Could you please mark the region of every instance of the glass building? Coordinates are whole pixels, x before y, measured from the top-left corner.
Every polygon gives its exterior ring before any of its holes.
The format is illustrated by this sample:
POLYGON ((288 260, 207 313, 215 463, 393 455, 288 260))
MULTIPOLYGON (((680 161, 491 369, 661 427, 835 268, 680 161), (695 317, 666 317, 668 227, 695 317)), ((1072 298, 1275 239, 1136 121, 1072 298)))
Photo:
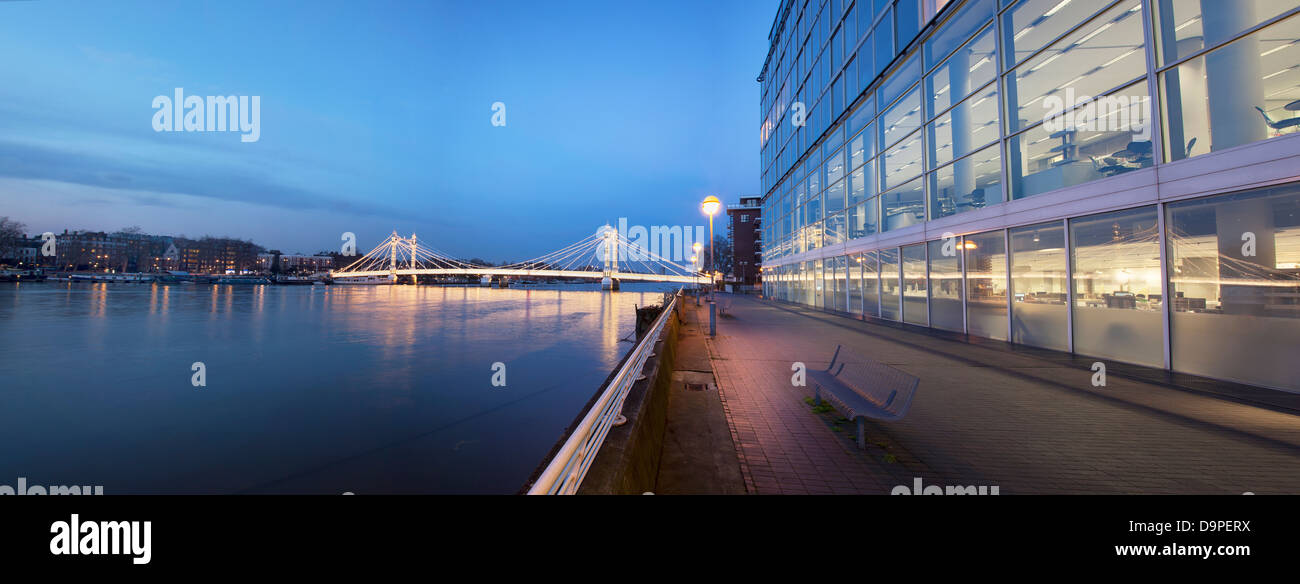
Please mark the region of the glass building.
POLYGON ((882 319, 1294 392, 1300 391, 1300 135, 1300 0, 788 0, 781 5, 770 34, 770 49, 760 77, 764 292, 768 297, 867 319, 882 319))

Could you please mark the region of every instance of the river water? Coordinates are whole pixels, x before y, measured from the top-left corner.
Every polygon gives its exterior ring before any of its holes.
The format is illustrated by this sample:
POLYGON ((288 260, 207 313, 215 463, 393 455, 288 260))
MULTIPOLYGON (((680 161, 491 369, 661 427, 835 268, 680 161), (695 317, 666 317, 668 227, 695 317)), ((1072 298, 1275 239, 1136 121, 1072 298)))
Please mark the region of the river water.
POLYGON ((627 284, 621 292, 600 292, 595 284, 562 285, 541 289, 411 286, 248 286, 48 283, 0 284, 0 484, 101 485, 106 493, 516 493, 633 343, 634 305, 658 304, 669 285, 627 284), (496 362, 504 363, 505 387, 492 385, 496 362), (203 364, 206 386, 194 387, 194 363, 203 364))

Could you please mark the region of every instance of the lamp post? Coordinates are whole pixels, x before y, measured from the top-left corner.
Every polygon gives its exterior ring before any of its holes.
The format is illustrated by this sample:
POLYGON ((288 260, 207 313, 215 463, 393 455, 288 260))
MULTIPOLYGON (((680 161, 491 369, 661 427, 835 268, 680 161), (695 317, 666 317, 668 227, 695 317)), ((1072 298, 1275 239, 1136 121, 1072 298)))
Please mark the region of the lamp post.
MULTIPOLYGON (((701 208, 704 213, 709 216, 709 235, 710 239, 709 250, 710 270, 716 269, 716 265, 714 255, 714 247, 713 218, 721 206, 720 200, 715 196, 707 196, 702 203, 701 208)), ((710 272, 711 285, 713 279, 712 272, 710 272)))

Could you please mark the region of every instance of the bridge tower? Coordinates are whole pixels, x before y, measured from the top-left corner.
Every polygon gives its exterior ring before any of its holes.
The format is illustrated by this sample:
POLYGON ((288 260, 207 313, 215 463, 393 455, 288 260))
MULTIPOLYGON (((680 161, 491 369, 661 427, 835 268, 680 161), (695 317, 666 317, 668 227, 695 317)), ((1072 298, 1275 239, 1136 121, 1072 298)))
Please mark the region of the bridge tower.
POLYGON ((416 261, 417 257, 416 251, 417 249, 417 234, 413 233, 410 239, 410 256, 409 263, 410 267, 413 271, 412 275, 413 284, 418 286, 418 273, 413 272, 419 268, 416 261))
POLYGON ((390 236, 390 263, 389 267, 390 277, 390 282, 395 283, 397 280, 396 272, 397 268, 396 253, 397 255, 397 245, 399 237, 395 231, 390 236))
POLYGON ((618 231, 607 223, 603 228, 604 246, 604 263, 603 276, 601 282, 601 290, 618 290, 618 282, 612 278, 618 271, 618 231))

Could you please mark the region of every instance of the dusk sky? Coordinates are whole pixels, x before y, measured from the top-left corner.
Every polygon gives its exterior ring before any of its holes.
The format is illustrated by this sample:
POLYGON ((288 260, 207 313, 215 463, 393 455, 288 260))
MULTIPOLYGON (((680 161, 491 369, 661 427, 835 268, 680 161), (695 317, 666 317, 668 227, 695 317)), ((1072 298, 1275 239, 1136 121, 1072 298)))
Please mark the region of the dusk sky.
POLYGON ((745 0, 638 2, 257 2, 35 1, 0 2, 0 214, 26 223, 30 233, 68 229, 116 230, 138 224, 146 233, 229 236, 253 240, 267 247, 306 253, 339 249, 342 232, 355 232, 363 252, 394 228, 453 255, 501 261, 532 257, 565 246, 624 216, 633 225, 704 224, 698 201, 713 193, 728 203, 759 190, 758 83, 776 1, 745 0), (260 141, 244 143, 237 132, 154 132, 154 96, 171 96, 177 87, 187 95, 260 96, 260 141), (506 105, 506 127, 492 126, 493 102, 506 105))

